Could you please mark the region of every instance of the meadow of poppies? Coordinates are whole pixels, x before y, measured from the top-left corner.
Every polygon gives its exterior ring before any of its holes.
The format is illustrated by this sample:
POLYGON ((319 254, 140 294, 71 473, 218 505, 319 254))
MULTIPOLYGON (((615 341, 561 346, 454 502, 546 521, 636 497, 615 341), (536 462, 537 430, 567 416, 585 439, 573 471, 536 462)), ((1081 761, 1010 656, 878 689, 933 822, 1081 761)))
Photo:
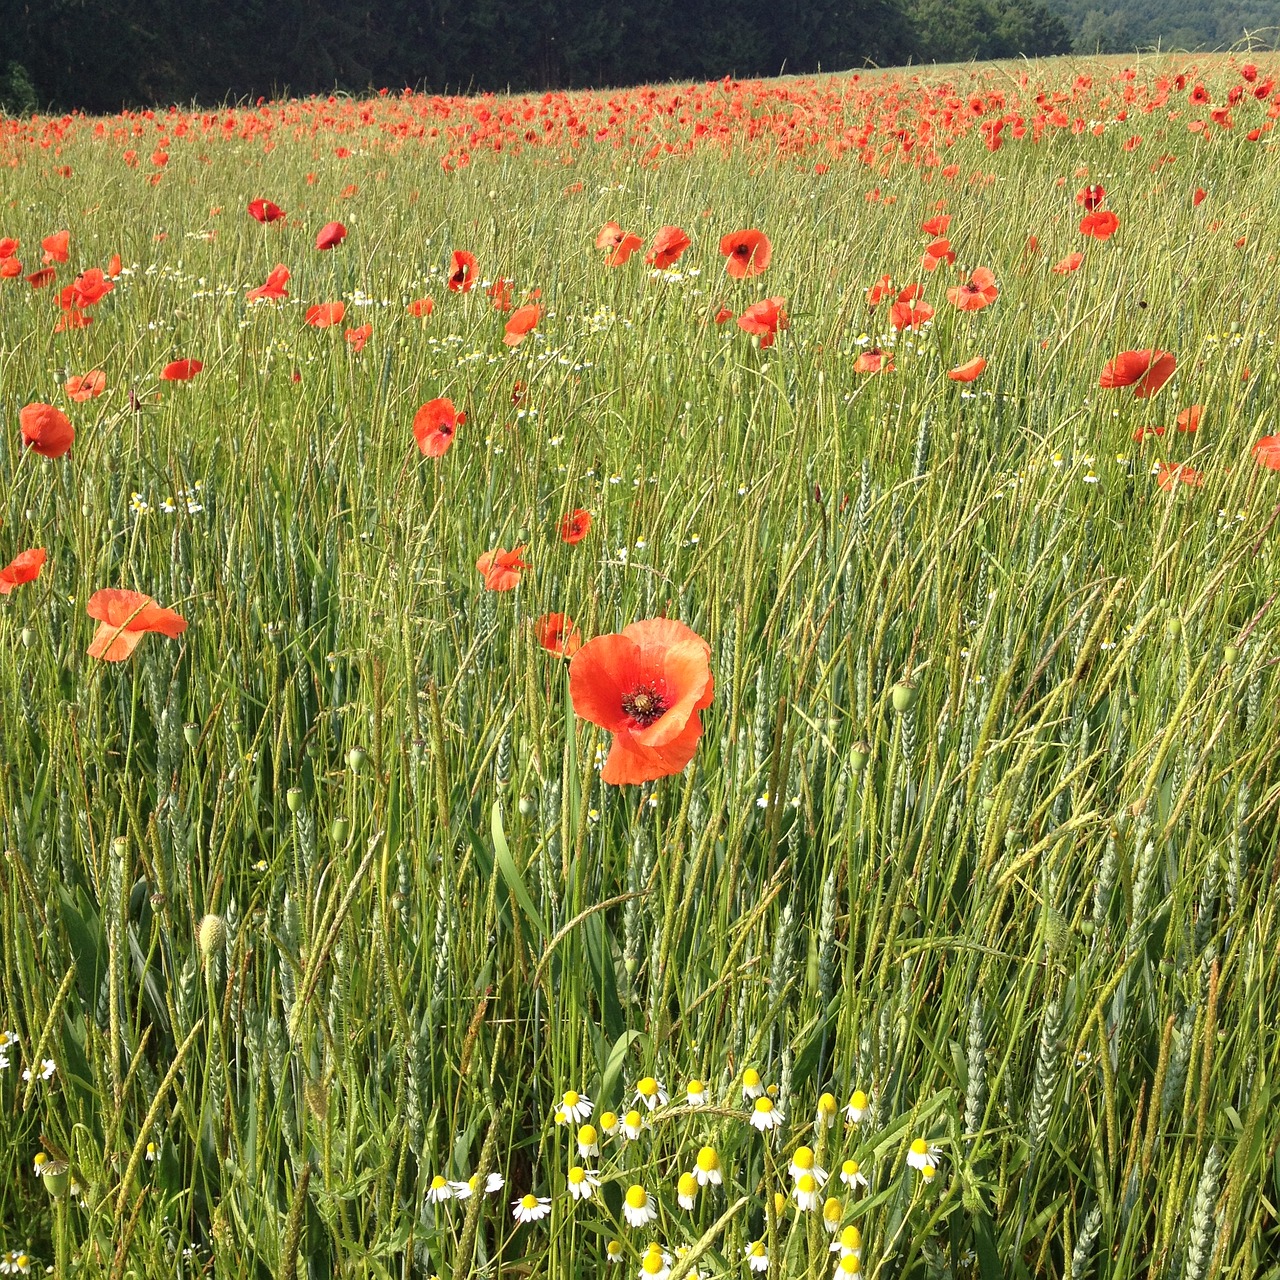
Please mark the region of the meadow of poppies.
POLYGON ((0 1275, 308 1277, 1015 1277, 1280 1276, 1277 660, 1280 656, 1279 60, 1226 56, 1049 62, 500 98, 397 94, 0 123, 0 1275))

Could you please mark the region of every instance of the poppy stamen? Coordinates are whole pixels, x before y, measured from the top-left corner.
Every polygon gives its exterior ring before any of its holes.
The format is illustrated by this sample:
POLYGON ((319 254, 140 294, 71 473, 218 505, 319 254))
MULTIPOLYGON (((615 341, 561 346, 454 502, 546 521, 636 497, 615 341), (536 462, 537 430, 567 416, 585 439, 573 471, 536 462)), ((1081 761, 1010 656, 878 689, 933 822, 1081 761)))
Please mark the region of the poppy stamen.
POLYGON ((622 710, 641 727, 647 727, 659 719, 667 710, 666 700, 653 684, 640 686, 624 695, 622 699, 622 710))

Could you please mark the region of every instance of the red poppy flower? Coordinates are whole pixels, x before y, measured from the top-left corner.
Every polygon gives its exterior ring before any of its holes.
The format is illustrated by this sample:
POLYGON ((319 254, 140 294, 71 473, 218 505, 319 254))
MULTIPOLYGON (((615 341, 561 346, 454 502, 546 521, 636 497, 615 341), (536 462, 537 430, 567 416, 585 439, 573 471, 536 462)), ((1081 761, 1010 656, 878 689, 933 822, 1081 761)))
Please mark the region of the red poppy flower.
POLYGON ((66 310, 54 327, 55 333, 86 328, 93 323, 93 316, 72 307, 66 310))
POLYGON ((120 254, 116 253, 109 260, 108 266, 105 273, 114 280, 122 274, 122 262, 120 254))
POLYGON ((539 617, 534 625, 538 641, 541 647, 556 656, 570 659, 582 646, 580 633, 570 617, 561 613, 550 613, 539 617))
POLYGON ((778 331, 789 328, 789 320, 785 311, 786 298, 781 297, 771 297, 753 304, 737 318, 738 327, 747 333, 760 336, 760 348, 767 348, 773 344, 778 331))
POLYGON ((1086 213, 1078 226, 1081 233, 1102 241, 1109 239, 1117 231, 1119 224, 1119 220, 1116 214, 1109 210, 1086 213))
POLYGON ((94 592, 86 606, 88 616, 98 621, 99 626, 88 648, 89 656, 117 663, 132 655, 146 632, 157 632, 173 638, 183 635, 188 623, 173 610, 159 606, 151 597, 135 591, 118 589, 105 589, 94 592))
POLYGON ((500 277, 492 282, 486 291, 487 295, 491 300, 494 309, 505 313, 510 311, 512 307, 512 289, 514 281, 510 279, 500 277))
POLYGON ((875 374, 894 371, 893 356, 877 347, 872 347, 860 353, 854 363, 854 372, 858 373, 875 374))
POLYGON ((1190 103, 1198 106, 1207 104, 1212 100, 1206 88, 1201 84, 1197 84, 1193 88, 1189 98, 1190 103))
POLYGON ((1062 259, 1051 267, 1052 272, 1065 275, 1077 271, 1084 259, 1084 253, 1074 252, 1062 259))
POLYGON ((730 276, 737 279, 751 278, 762 273, 767 269, 771 259, 771 243, 765 234, 753 228, 732 233, 723 237, 720 243, 720 253, 727 258, 726 269, 730 276))
POLYGON ((372 323, 367 323, 357 328, 344 330, 344 339, 351 348, 353 353, 357 354, 363 350, 373 331, 372 323))
POLYGON ((560 538, 567 544, 574 545, 582 541, 589 531, 592 523, 592 517, 590 512, 584 509, 577 509, 562 518, 560 529, 560 538))
POLYGON ((273 202, 267 199, 257 198, 249 202, 247 209, 250 216, 261 223, 268 224, 284 218, 285 214, 283 210, 273 202))
POLYGON ((950 380, 963 383, 970 383, 977 379, 986 368, 987 360, 982 357, 975 357, 967 362, 948 371, 947 375, 950 380))
POLYGON ((894 302, 890 312, 890 324, 896 330, 918 328, 934 316, 934 309, 929 303, 913 299, 894 302))
POLYGON ((617 222, 611 221, 605 223, 597 234, 595 242, 596 250, 613 250, 618 246, 624 235, 622 228, 617 222))
POLYGON ((0 595, 8 595, 17 587, 36 579, 47 559, 47 552, 42 547, 21 552, 6 566, 0 570, 0 595))
POLYGON ((891 276, 885 274, 866 291, 866 300, 869 306, 873 308, 882 300, 892 292, 891 276))
POLYGON ((95 370, 83 375, 71 375, 65 385, 66 392, 71 401, 84 402, 101 395, 105 389, 106 381, 105 373, 100 370, 95 370))
POLYGON ((9 237, 0 237, 0 261, 12 257, 20 246, 20 239, 9 237))
POLYGON ((1207 198, 1207 192, 1202 188, 1197 187, 1193 193, 1192 203, 1193 207, 1197 207, 1207 198))
POLYGON ((161 380, 172 381, 184 381, 189 380, 201 372, 204 366, 200 360, 194 359, 179 359, 171 362, 165 366, 160 375, 161 380))
POLYGON ((618 634, 599 636, 582 646, 570 663, 570 694, 576 714, 614 734, 614 741, 600 777, 611 785, 638 784, 681 772, 693 757, 702 731, 700 711, 711 704, 715 686, 709 664, 710 647, 702 637, 679 621, 661 618, 633 623, 618 634))
POLYGON ((63 230, 46 237, 42 240, 43 260, 46 264, 55 262, 64 263, 68 261, 69 238, 69 231, 63 230))
POLYGON ((1196 403, 1181 411, 1177 416, 1176 420, 1177 428, 1180 433, 1195 433, 1198 429, 1202 415, 1202 406, 1196 403))
POLYGON ((75 305, 82 308, 94 305, 114 289, 114 283, 106 277, 102 269, 94 267, 80 273, 70 287, 75 305))
POLYGON ((947 298, 958 309, 964 311, 974 311, 982 309, 994 302, 998 296, 999 291, 991 271, 980 266, 972 274, 968 282, 948 289, 947 298))
POLYGON ((341 323, 344 318, 346 309, 343 301, 315 304, 308 308, 305 314, 305 323, 310 326, 321 329, 327 328, 341 323))
POLYGON ((18 278, 22 273, 22 263, 15 257, 0 257, 0 278, 18 278))
POLYGON ((260 299, 279 300, 285 299, 289 296, 285 286, 290 278, 290 272, 287 267, 282 264, 277 264, 269 273, 264 284, 248 291, 246 295, 246 301, 255 301, 260 299))
POLYGON ((38 455, 53 459, 63 456, 71 447, 74 441, 74 429, 68 418, 57 407, 37 402, 25 406, 19 413, 21 435, 26 446, 38 455))
POLYGON ((1151 426, 1149 425, 1136 428, 1132 437, 1135 442, 1142 443, 1149 438, 1163 436, 1166 432, 1165 426, 1151 426))
POLYGON ((1100 184, 1094 184, 1085 187, 1075 195, 1076 203, 1082 206, 1088 214, 1092 212, 1105 200, 1105 190, 1100 184))
POLYGON ((1203 473, 1185 464, 1170 465, 1166 463, 1160 463, 1157 473, 1157 484, 1163 491, 1170 492, 1177 488, 1179 482, 1189 487, 1203 487, 1203 473))
POLYGON ((1107 363, 1099 379, 1099 386, 1107 389, 1133 386, 1135 398, 1146 398, 1155 394, 1169 380, 1176 368, 1176 359, 1172 354, 1153 349, 1123 351, 1107 363))
POLYGON ((415 317, 422 318, 429 317, 434 311, 434 301, 430 296, 411 301, 406 308, 408 314, 415 317))
POLYGON ((634 253, 643 247, 643 241, 639 236, 633 233, 628 232, 622 234, 605 259, 605 265, 609 267, 615 267, 624 265, 634 253))
POLYGON ((1280 471, 1280 435, 1270 435, 1261 438, 1253 445, 1251 451, 1254 458, 1259 464, 1268 469, 1280 471))
POLYGON ((345 226, 337 221, 325 224, 316 237, 315 246, 317 250, 325 251, 331 249, 341 243, 348 233, 345 226))
POLYGON ((476 285, 477 264, 475 256, 468 252, 455 250, 452 255, 453 268, 448 278, 448 286, 451 291, 469 292, 476 285))
POLYGON ((476 567, 483 577, 485 589, 493 591, 505 591, 513 589, 519 584, 522 571, 530 567, 523 561, 524 547, 516 547, 508 551, 500 547, 481 555, 476 562, 476 567))
POLYGON ((713 320, 717 325, 721 325, 734 318, 734 313, 732 309, 726 306, 722 305, 718 308, 713 320))
POLYGON ((949 265, 955 262, 956 254, 951 247, 949 240, 940 238, 933 241, 926 249, 921 261, 921 269, 927 272, 932 272, 940 265, 944 263, 949 265))
POLYGON ((56 279, 56 270, 50 266, 38 270, 27 276, 27 280, 33 289, 38 289, 48 286, 56 279))
POLYGON ((415 439, 423 456, 441 457, 448 451, 455 437, 457 426, 465 421, 465 414, 459 415, 453 403, 449 398, 436 398, 421 406, 415 415, 412 428, 415 439))
POLYGON ((934 237, 944 236, 949 229, 952 215, 940 213, 926 220, 921 224, 921 228, 924 233, 934 237))
POLYGON ((504 344, 513 347, 519 344, 536 326, 541 316, 541 308, 536 304, 527 304, 517 309, 506 322, 505 329, 504 344))
POLYGON ((645 258, 645 263, 656 269, 665 269, 675 264, 692 242, 680 226, 668 225, 660 228, 654 237, 651 249, 645 258))

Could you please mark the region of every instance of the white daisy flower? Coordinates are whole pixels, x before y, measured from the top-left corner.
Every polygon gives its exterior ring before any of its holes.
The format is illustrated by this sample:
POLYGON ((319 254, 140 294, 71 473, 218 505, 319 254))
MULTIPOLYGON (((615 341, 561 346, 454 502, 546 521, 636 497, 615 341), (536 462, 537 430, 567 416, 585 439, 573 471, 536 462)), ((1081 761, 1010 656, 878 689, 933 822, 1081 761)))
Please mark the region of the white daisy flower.
POLYGON ((777 1109, 771 1098, 763 1096, 756 1098, 750 1121, 751 1125, 763 1133, 768 1131, 784 1123, 785 1117, 781 1111, 777 1109))
POLYGON ((636 1088, 636 1099, 644 1105, 651 1111, 660 1105, 665 1106, 669 1100, 667 1092, 661 1081, 651 1076, 647 1076, 638 1081, 636 1088))
POLYGON ((819 1187, 825 1184, 828 1174, 816 1164, 815 1155, 812 1149, 807 1146, 800 1146, 795 1151, 791 1160, 788 1171, 793 1178, 797 1180, 806 1175, 812 1175, 819 1187))
POLYGON ((606 1245, 606 1261, 610 1264, 622 1263, 624 1256, 624 1251, 621 1241, 614 1239, 610 1239, 606 1245))
POLYGON ((549 1198, 535 1196, 531 1194, 527 1194, 519 1199, 512 1202, 513 1217, 517 1223, 524 1224, 538 1221, 550 1214, 551 1202, 549 1198))
POLYGON ((851 1095, 848 1103, 845 1108, 845 1115, 848 1122, 853 1124, 861 1123, 869 1111, 869 1099, 867 1094, 860 1089, 855 1089, 851 1095))
POLYGON ((668 1280, 672 1258, 655 1243, 651 1243, 643 1256, 638 1275, 640 1280, 668 1280))
POLYGON ((593 1191, 599 1187, 599 1180, 594 1173, 575 1165, 569 1169, 567 1176, 568 1189, 571 1196, 575 1201, 592 1199, 593 1191))
POLYGON ((842 1255, 836 1263, 835 1274, 836 1280, 851 1280, 861 1274, 861 1263, 859 1254, 848 1253, 842 1255))
POLYGON ((705 1086, 701 1080, 694 1079, 689 1081, 686 1090, 687 1106, 692 1107, 704 1106, 709 1101, 705 1086))
POLYGON ((639 1139, 644 1123, 644 1119, 639 1111, 633 1109, 627 1113, 622 1122, 623 1135, 626 1139, 633 1141, 639 1139))
POLYGON ((567 1090, 564 1094, 560 1106, 560 1110, 566 1118, 576 1124, 580 1124, 589 1118, 593 1110, 593 1105, 589 1097, 572 1090, 567 1090))
POLYGON ((605 1135, 610 1137, 615 1136, 619 1128, 619 1119, 615 1112, 610 1111, 602 1112, 599 1118, 600 1129, 605 1135))
POLYGON ((742 1088, 744 1096, 747 1100, 760 1098, 764 1091, 759 1073, 754 1067, 749 1067, 743 1072, 742 1088))
POLYGON ((694 1210, 697 1194, 701 1184, 693 1172, 685 1172, 680 1175, 677 1184, 677 1199, 681 1208, 690 1211, 694 1210))
POLYGON ((625 1219, 629 1226, 636 1228, 642 1227, 657 1218, 657 1209, 644 1187, 638 1184, 633 1184, 627 1190, 624 1201, 623 1210, 625 1219))
POLYGON ((599 1156, 599 1136, 595 1127, 590 1124, 584 1124, 577 1130, 576 1142, 579 1153, 584 1159, 593 1156, 599 1156))
POLYGON ((812 1211, 818 1207, 818 1200, 820 1192, 820 1186, 815 1176, 811 1173, 805 1173, 796 1180, 794 1191, 798 1210, 802 1212, 812 1211))
POLYGON ((437 1174, 432 1179, 426 1193, 426 1198, 429 1203, 439 1204, 453 1198, 455 1194, 454 1186, 441 1175, 437 1174))
POLYGON ((862 1238, 860 1230, 856 1225, 850 1224, 841 1231, 839 1237, 830 1245, 830 1252, 838 1252, 841 1256, 852 1255, 860 1258, 862 1251, 862 1238))
POLYGON ((842 1202, 836 1197, 829 1197, 823 1203, 822 1210, 823 1226, 828 1233, 833 1235, 839 1230, 844 1210, 842 1202))
POLYGON ((829 1128, 834 1125, 838 1111, 838 1106, 835 1096, 828 1092, 823 1092, 818 1101, 815 1120, 816 1125, 829 1128))
POLYGON ((916 1138, 911 1144, 906 1157, 907 1165, 918 1170, 927 1179, 932 1178, 937 1168, 937 1157, 939 1153, 939 1148, 932 1146, 923 1138, 916 1138))
POLYGON ((708 1184, 721 1185, 723 1180, 721 1162, 717 1151, 711 1146, 704 1146, 699 1149, 695 1163, 694 1174, 700 1186, 704 1186, 708 1184))
POLYGON ((864 1188, 868 1186, 867 1178, 860 1170, 859 1161, 852 1159, 847 1159, 842 1164, 839 1177, 842 1184, 849 1187, 860 1186, 864 1188))
POLYGON ((760 1239, 744 1247, 744 1254, 747 1265, 751 1271, 758 1273, 768 1272, 769 1262, 765 1241, 760 1239))

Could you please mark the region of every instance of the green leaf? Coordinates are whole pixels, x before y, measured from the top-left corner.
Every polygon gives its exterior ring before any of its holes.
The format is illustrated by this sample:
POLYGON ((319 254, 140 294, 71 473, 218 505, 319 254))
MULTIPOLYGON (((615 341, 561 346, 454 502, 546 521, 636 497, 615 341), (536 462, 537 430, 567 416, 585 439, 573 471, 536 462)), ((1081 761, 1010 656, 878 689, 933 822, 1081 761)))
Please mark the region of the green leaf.
POLYGON ((633 1043, 644 1038, 642 1033, 633 1029, 624 1032, 614 1043, 604 1070, 599 1098, 600 1109, 609 1109, 615 1106, 619 1081, 627 1053, 633 1043))
POLYGON ((511 893, 529 922, 533 925, 539 937, 545 939, 547 935, 546 927, 537 909, 521 874, 515 863, 505 837, 500 801, 493 803, 491 828, 497 864, 511 893))

